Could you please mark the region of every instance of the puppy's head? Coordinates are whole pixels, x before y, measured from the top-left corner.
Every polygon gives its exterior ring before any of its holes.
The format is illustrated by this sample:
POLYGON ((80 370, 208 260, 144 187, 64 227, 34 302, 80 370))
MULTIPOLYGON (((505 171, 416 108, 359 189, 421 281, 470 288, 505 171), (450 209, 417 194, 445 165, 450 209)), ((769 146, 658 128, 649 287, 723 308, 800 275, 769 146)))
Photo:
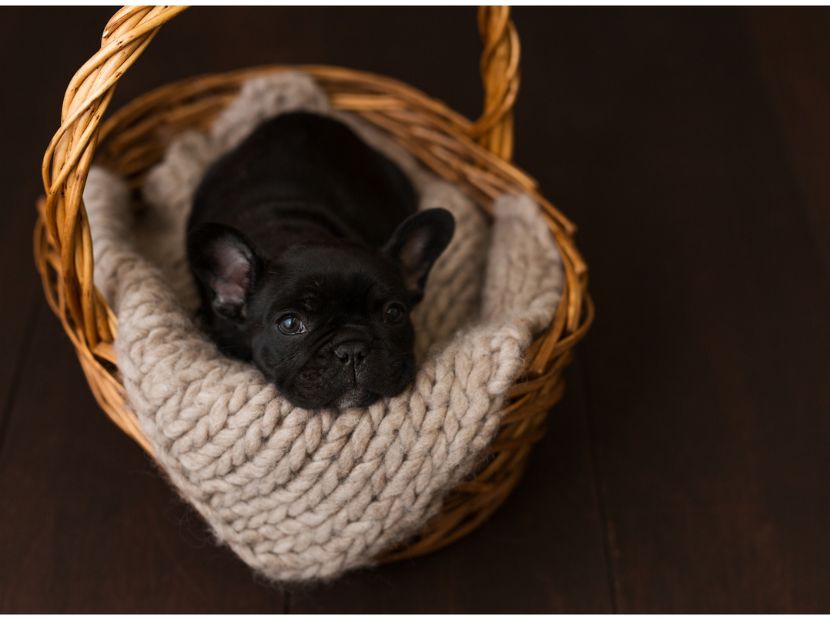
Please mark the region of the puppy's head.
POLYGON ((219 224, 204 224, 188 235, 188 257, 203 298, 203 307, 213 337, 224 352, 253 361, 291 403, 308 408, 367 406, 380 398, 399 394, 414 378, 413 328, 409 311, 421 300, 431 267, 450 242, 454 229, 453 215, 441 208, 419 212, 403 222, 379 253, 353 245, 300 245, 272 254, 279 258, 268 262, 239 231, 219 224))

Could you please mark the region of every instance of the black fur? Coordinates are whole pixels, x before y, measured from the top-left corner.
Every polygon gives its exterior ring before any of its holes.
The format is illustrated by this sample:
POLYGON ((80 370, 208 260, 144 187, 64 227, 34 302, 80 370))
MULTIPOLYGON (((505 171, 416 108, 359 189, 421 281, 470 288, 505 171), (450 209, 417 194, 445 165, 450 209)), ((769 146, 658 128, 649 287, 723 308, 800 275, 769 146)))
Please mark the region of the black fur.
POLYGON ((408 179, 390 160, 361 141, 347 126, 330 118, 307 113, 289 113, 265 122, 239 146, 210 166, 196 193, 188 227, 188 259, 201 295, 204 324, 223 352, 255 363, 292 403, 308 408, 363 406, 401 391, 414 379, 413 332, 409 311, 421 299, 429 270, 453 237, 454 221, 448 210, 434 209, 416 213, 417 197, 408 179))

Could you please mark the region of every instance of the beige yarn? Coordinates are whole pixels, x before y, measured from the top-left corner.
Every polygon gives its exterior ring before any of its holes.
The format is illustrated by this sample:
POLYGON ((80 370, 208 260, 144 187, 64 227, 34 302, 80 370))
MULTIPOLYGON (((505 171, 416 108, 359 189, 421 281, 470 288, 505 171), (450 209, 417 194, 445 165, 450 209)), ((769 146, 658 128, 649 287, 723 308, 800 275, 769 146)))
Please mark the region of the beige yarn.
POLYGON ((455 188, 429 175, 383 134, 355 119, 336 114, 401 164, 422 192, 421 207, 444 206, 454 212, 458 225, 455 239, 432 272, 424 300, 414 316, 420 365, 414 385, 398 396, 364 409, 309 411, 288 404, 254 366, 224 357, 191 320, 196 300, 183 255, 184 223, 193 189, 210 160, 235 145, 264 118, 296 107, 330 113, 326 98, 307 75, 293 73, 254 79, 245 85, 237 99, 217 119, 209 134, 189 133, 179 137, 147 179, 144 189, 146 208, 135 217, 124 182, 100 168, 91 169, 84 196, 95 247, 96 283, 117 313, 119 324, 116 351, 128 398, 164 470, 182 496, 197 508, 219 537, 250 565, 274 580, 326 579, 349 569, 370 564, 376 556, 415 533, 439 507, 444 494, 473 469, 497 429, 503 397, 522 368, 522 356, 535 334, 550 323, 561 294, 563 279, 560 257, 536 205, 526 196, 504 196, 495 203, 492 235, 477 208, 455 188))

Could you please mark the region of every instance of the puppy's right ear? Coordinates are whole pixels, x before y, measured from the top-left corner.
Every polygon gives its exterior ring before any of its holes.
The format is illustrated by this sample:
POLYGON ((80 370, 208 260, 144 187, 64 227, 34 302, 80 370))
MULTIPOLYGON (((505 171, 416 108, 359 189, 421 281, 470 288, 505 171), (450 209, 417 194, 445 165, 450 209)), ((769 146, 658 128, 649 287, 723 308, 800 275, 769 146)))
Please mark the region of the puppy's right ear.
POLYGON ((454 234, 455 222, 453 215, 448 210, 441 208, 433 208, 417 212, 402 222, 384 247, 383 252, 398 265, 406 287, 410 292, 413 301, 417 303, 423 296, 427 277, 433 265, 449 244, 454 234))
POLYGON ((246 303, 261 270, 261 262, 249 241, 238 231, 230 227, 215 223, 207 223, 198 226, 188 233, 187 248, 190 266, 202 286, 208 294, 212 309, 218 315, 236 321, 244 320, 246 316, 246 303))

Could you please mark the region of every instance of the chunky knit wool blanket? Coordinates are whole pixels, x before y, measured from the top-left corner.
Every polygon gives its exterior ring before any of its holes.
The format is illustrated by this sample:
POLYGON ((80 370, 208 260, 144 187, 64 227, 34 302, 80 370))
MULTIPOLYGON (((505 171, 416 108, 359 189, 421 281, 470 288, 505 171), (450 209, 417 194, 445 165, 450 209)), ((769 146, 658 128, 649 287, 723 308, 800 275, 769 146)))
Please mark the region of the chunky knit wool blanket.
POLYGON ((474 470, 497 429, 504 396, 522 369, 523 356, 533 337, 551 321, 564 283, 558 250, 533 200, 522 195, 500 197, 493 206, 492 224, 459 190, 427 173, 386 135, 358 119, 332 111, 324 93, 308 76, 298 73, 279 73, 250 80, 207 132, 188 132, 173 140, 164 158, 147 176, 140 199, 132 197, 122 179, 97 166, 90 171, 84 197, 93 238, 96 283, 118 315, 117 360, 128 398, 161 466, 178 492, 200 512, 218 538, 255 569, 273 580, 329 579, 348 569, 369 565, 378 555, 414 535, 439 508, 446 492, 474 470), (401 165, 419 189, 421 208, 443 206, 457 217, 456 237, 431 273, 424 300, 413 314, 419 368, 414 384, 403 393, 363 409, 311 411, 291 406, 253 365, 224 357, 195 323, 196 293, 184 255, 185 222, 193 192, 210 161, 238 144, 261 120, 295 108, 336 115, 401 165))

